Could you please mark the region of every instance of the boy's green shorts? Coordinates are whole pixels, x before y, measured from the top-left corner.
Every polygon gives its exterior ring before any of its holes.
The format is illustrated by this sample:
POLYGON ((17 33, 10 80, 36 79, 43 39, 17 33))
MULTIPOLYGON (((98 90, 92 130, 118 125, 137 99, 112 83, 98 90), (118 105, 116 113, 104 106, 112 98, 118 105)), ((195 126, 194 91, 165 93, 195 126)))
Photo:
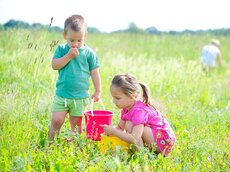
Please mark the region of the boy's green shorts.
POLYGON ((69 115, 72 116, 83 116, 86 107, 89 103, 89 98, 83 99, 71 99, 63 98, 55 95, 52 107, 52 112, 68 111, 69 115))

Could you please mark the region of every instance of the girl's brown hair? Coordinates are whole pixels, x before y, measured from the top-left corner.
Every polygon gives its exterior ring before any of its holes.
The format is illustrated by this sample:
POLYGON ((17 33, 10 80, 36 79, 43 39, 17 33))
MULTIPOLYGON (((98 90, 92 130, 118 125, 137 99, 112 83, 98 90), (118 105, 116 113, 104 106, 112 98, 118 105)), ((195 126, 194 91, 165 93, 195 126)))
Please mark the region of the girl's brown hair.
POLYGON ((129 74, 117 74, 119 75, 115 75, 112 81, 112 85, 119 87, 125 95, 130 96, 134 95, 137 96, 140 92, 139 93, 140 88, 141 88, 143 92, 142 99, 143 103, 147 105, 155 108, 155 107, 152 102, 152 99, 150 95, 150 91, 147 85, 144 84, 140 82, 133 76, 129 74))

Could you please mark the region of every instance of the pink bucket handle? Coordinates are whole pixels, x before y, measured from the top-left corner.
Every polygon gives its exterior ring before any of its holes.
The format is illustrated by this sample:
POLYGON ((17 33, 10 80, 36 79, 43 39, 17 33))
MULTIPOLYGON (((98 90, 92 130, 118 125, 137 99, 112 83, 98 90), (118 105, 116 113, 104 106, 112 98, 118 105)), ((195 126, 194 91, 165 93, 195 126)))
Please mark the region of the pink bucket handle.
MULTIPOLYGON (((90 108, 92 116, 94 116, 93 112, 94 98, 92 98, 90 103, 91 105, 91 110, 90 108)), ((105 107, 103 102, 102 99, 99 99, 99 103, 100 103, 103 109, 104 111, 105 109, 105 107)))

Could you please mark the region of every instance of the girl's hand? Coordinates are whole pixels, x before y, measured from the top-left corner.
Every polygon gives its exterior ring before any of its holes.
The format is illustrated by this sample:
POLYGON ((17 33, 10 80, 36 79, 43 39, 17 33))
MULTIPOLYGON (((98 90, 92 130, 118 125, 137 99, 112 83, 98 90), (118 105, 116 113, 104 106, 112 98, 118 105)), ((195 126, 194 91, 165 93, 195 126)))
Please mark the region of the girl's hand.
POLYGON ((104 124, 105 125, 101 125, 99 126, 103 127, 104 131, 104 134, 107 135, 113 135, 113 133, 115 130, 115 128, 111 126, 104 124))

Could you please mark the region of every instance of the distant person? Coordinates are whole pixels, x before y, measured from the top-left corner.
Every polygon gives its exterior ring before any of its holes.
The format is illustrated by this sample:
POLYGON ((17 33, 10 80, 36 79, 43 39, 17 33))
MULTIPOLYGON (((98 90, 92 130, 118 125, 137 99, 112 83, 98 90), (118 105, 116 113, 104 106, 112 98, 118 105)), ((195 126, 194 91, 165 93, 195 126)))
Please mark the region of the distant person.
POLYGON ((209 45, 205 45, 202 49, 201 55, 201 59, 202 69, 206 72, 207 72, 212 68, 216 67, 216 61, 218 61, 219 66, 222 66, 222 57, 220 47, 220 41, 215 39, 213 39, 209 45))
POLYGON ((52 118, 51 125, 49 129, 49 139, 51 142, 54 138, 56 133, 58 134, 65 120, 67 113, 69 114, 69 118, 71 129, 74 135, 76 132, 76 126, 78 133, 82 133, 82 117, 84 113, 85 108, 88 103, 89 93, 89 79, 91 76, 95 90, 95 91, 91 97, 96 101, 100 100, 101 88, 101 81, 99 71, 99 66, 98 59, 94 51, 88 46, 84 44, 87 34, 87 27, 84 18, 80 15, 73 15, 65 19, 63 36, 67 43, 59 45, 54 53, 52 63, 52 67, 54 70, 58 70, 58 78, 56 84, 56 95, 53 102, 52 109, 52 118))
POLYGON ((161 153, 166 156, 168 155, 172 148, 176 139, 173 131, 170 125, 160 112, 156 109, 152 103, 148 87, 142 83, 139 82, 134 76, 127 74, 123 74, 119 75, 116 75, 113 79, 110 87, 110 91, 113 98, 113 102, 121 111, 121 115, 120 120, 117 127, 106 125, 101 125, 104 129, 105 135, 115 136, 127 142, 141 147, 146 146, 151 150, 156 152, 161 153), (140 95, 139 95, 141 91, 144 92, 140 95))

